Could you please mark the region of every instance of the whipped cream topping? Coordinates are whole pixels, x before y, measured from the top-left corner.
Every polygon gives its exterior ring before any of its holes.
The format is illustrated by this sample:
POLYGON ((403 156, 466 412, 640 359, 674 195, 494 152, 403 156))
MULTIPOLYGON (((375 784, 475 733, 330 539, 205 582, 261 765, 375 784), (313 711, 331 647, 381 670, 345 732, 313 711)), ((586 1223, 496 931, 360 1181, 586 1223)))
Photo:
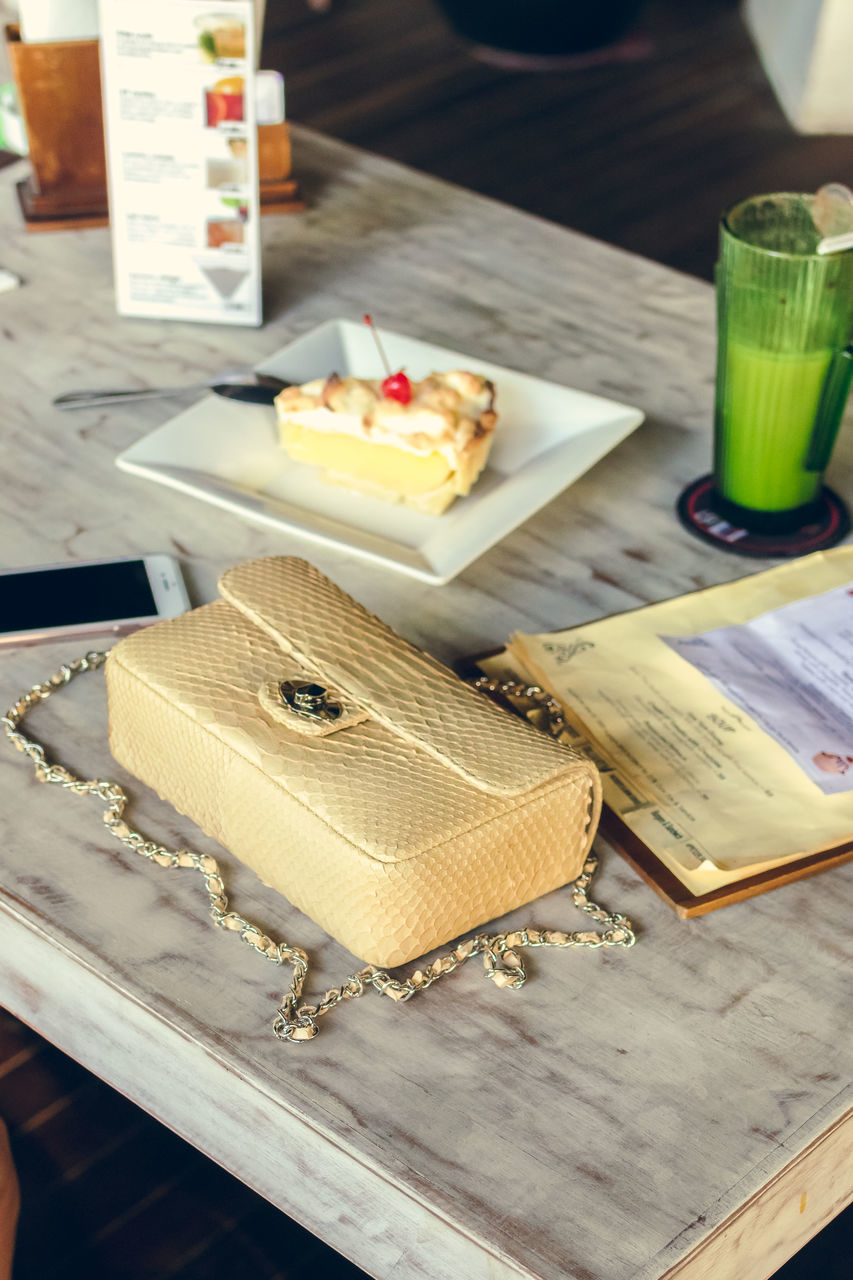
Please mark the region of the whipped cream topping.
POLYGON ((382 395, 381 381, 333 376, 283 390, 275 401, 279 418, 314 430, 351 435, 378 444, 386 444, 422 455, 440 451, 452 467, 468 444, 491 431, 496 421, 493 384, 480 376, 464 371, 433 373, 422 381, 412 382, 412 400, 406 405, 382 395))

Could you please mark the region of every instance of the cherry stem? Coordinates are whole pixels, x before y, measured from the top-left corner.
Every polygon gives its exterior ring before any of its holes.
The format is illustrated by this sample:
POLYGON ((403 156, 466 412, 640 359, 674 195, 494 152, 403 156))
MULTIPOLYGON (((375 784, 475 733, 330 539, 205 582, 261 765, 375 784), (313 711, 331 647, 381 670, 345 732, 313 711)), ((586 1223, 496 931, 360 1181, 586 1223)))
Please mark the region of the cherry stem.
POLYGON ((364 314, 364 323, 369 327, 379 352, 382 361, 385 367, 386 373, 389 377, 393 374, 378 334, 378 332, 373 322, 372 317, 368 314, 364 314))

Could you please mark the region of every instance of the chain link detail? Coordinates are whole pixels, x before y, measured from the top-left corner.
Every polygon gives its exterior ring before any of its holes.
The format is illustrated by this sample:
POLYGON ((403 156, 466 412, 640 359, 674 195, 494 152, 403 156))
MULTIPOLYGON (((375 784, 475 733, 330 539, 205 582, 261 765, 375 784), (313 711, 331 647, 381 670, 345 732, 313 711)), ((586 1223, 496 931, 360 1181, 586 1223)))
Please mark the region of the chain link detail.
MULTIPOLYGON (((329 990, 314 1004, 300 1003, 309 968, 309 960, 303 949, 273 940, 229 907, 217 860, 185 848, 173 850, 149 840, 129 826, 123 815, 130 798, 113 780, 79 778, 64 766, 49 761, 42 746, 19 730, 25 715, 81 673, 102 668, 110 651, 93 651, 61 667, 55 674, 23 694, 0 721, 11 743, 32 761, 38 781, 60 786, 76 795, 91 795, 107 804, 102 818, 109 831, 126 846, 155 864, 171 869, 192 868, 201 874, 209 898, 210 916, 219 927, 238 933, 242 941, 276 964, 292 967, 291 983, 272 1026, 277 1038, 297 1043, 313 1039, 320 1031, 316 1020, 343 1002, 361 997, 369 987, 401 1004, 450 974, 474 956, 481 955, 486 976, 498 986, 520 989, 527 977, 519 950, 530 947, 592 948, 633 946, 636 940, 630 921, 620 913, 609 913, 590 899, 589 889, 599 861, 593 852, 587 857, 582 872, 570 886, 572 903, 604 928, 597 930, 566 932, 528 927, 496 935, 479 934, 462 942, 454 950, 401 980, 371 965, 350 976, 340 987, 329 990)), ((482 676, 469 682, 488 696, 531 701, 547 713, 549 732, 560 738, 566 726, 560 703, 539 686, 482 676)))

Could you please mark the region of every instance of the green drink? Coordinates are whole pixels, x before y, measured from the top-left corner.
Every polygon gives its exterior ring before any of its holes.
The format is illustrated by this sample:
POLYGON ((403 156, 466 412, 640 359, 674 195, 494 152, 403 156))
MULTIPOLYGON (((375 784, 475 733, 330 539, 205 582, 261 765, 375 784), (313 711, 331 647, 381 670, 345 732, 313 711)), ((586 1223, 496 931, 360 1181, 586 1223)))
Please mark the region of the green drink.
POLYGON ((790 511, 815 500, 819 492, 822 474, 805 468, 815 412, 830 364, 831 354, 823 351, 795 354, 768 352, 729 340, 726 353, 724 417, 727 429, 717 438, 720 446, 715 461, 716 488, 731 502, 748 509, 769 512, 790 511))
POLYGON ((718 341, 714 450, 714 484, 723 513, 752 531, 793 529, 805 523, 821 492, 823 477, 841 420, 853 370, 853 351, 847 348, 853 328, 853 251, 823 256, 816 253, 820 235, 811 217, 815 196, 781 194, 745 200, 723 218, 717 271, 718 341))

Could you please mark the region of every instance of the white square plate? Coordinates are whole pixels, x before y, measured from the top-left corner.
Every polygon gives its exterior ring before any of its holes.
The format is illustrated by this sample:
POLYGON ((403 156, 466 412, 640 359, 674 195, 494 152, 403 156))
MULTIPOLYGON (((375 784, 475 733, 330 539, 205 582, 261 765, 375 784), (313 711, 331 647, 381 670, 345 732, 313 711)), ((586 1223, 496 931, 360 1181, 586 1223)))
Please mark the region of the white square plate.
MULTIPOLYGON (((244 517, 323 544, 344 549, 435 585, 444 584, 553 498, 638 427, 645 416, 637 409, 564 387, 417 340, 381 330, 382 341, 393 369, 403 367, 413 380, 433 372, 463 367, 493 380, 497 388, 498 425, 487 466, 469 497, 458 499, 442 516, 431 516, 325 484, 310 466, 291 462, 279 446, 274 409, 208 396, 120 454, 116 465, 212 503, 244 517)), ((258 366, 259 370, 298 383, 330 374, 383 377, 372 335, 364 324, 334 319, 301 337, 258 366)))

